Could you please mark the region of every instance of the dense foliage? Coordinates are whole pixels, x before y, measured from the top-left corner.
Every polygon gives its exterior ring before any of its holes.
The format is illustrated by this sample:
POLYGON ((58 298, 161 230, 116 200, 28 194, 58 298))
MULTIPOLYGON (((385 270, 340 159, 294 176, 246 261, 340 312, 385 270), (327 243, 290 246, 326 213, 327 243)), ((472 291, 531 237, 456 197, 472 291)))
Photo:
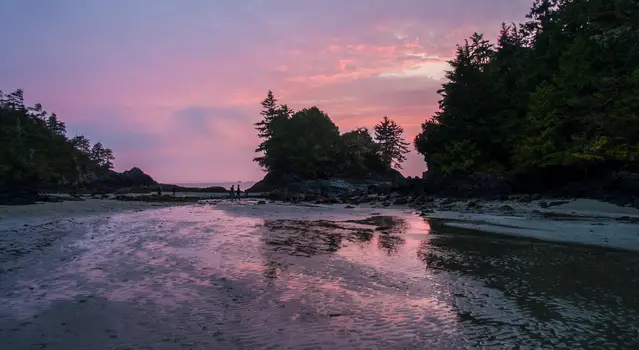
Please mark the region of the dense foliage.
POLYGON ((270 90, 267 97, 262 103, 262 120, 255 124, 259 137, 263 140, 255 152, 261 153, 254 160, 270 173, 291 175, 301 179, 318 179, 336 176, 343 177, 365 177, 375 174, 380 174, 388 171, 392 163, 398 165, 405 159, 403 154, 407 152, 406 143, 400 138, 404 130, 391 120, 385 117, 383 121, 375 127, 376 139, 374 141, 368 129, 362 127, 340 135, 339 129, 325 113, 316 107, 305 108, 295 112, 285 105, 279 105, 270 90))
POLYGON ((59 120, 56 115, 47 113, 40 104, 30 107, 24 105, 23 91, 19 89, 7 94, 0 93, 0 187, 8 186, 53 184, 63 181, 75 181, 90 174, 96 174, 108 172, 113 166, 113 152, 98 142, 92 145, 86 137, 80 135, 69 139, 66 135, 66 124, 59 120))
POLYGON ((528 16, 528 22, 521 24, 503 25, 496 43, 491 45, 481 34, 474 33, 464 44, 458 47, 445 83, 440 91, 440 110, 433 118, 422 125, 422 131, 415 139, 415 148, 424 156, 430 171, 443 174, 466 174, 480 172, 502 172, 525 173, 577 169, 586 170, 595 167, 613 170, 636 167, 639 155, 639 2, 632 0, 536 0, 528 16))

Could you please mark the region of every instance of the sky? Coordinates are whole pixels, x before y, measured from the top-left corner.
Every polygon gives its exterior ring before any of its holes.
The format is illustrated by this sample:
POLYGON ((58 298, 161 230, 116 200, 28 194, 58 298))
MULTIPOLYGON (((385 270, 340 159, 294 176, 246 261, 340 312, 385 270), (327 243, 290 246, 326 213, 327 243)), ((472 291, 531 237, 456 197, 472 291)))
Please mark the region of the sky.
MULTIPOLYGON (((259 180, 265 173, 252 161, 258 140, 252 124, 260 120, 260 103, 270 88, 280 102, 297 109, 315 105, 326 112, 344 133, 362 125, 370 128, 386 115, 404 127, 406 140, 411 142, 423 123, 437 110, 438 94, 447 65, 456 47, 475 31, 483 32, 489 39, 495 40, 502 22, 522 21, 533 0, 245 0, 55 0, 0 0, 0 30, 3 34, 3 51, 0 55, 0 90, 24 88, 26 103, 39 103, 65 121, 70 135, 82 134, 114 150, 116 171, 137 166, 159 181, 173 183, 259 180)), ((421 155, 412 150, 404 164, 403 174, 407 176, 421 175, 426 167, 421 155)))

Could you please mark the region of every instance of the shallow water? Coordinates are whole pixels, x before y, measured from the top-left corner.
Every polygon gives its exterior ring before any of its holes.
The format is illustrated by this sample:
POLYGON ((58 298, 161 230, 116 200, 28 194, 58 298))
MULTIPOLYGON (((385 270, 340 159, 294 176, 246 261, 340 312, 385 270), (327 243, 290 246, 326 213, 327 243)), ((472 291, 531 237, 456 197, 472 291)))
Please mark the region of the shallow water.
POLYGON ((203 205, 170 208, 85 220, 78 231, 43 251, 22 258, 22 268, 0 276, 0 349, 112 349, 311 348, 415 348, 438 349, 477 348, 533 349, 544 348, 639 348, 639 254, 532 241, 440 227, 407 212, 276 206, 268 210, 248 204, 222 207, 203 205))

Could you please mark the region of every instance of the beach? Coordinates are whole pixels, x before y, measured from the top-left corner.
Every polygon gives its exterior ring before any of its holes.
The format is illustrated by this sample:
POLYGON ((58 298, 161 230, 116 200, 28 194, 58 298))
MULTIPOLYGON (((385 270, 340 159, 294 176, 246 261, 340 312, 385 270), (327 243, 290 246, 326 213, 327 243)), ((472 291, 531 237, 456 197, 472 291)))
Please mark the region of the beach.
MULTIPOLYGON (((220 199, 185 204, 126 202, 102 198, 0 208, 3 256, 0 275, 0 342, 12 349, 51 348, 189 348, 193 349, 286 347, 357 348, 465 348, 526 345, 531 347, 590 346, 629 348, 638 345, 632 329, 639 307, 634 294, 639 286, 639 256, 634 252, 604 248, 605 244, 582 245, 594 233, 583 229, 607 227, 608 241, 620 246, 615 235, 624 224, 638 232, 629 210, 581 200, 554 206, 546 210, 572 215, 573 219, 536 217, 539 203, 510 204, 514 209, 505 215, 498 203, 484 202, 484 214, 464 210, 423 213, 407 206, 386 207, 377 203, 356 206, 276 203, 247 200, 236 202, 220 199), (558 245, 541 236, 571 231, 558 245), (574 219, 576 213, 597 216, 597 222, 587 218, 574 219)), ((633 248, 637 237, 624 233, 629 242, 624 248, 633 248)), ((467 208, 466 200, 452 203, 453 207, 467 208)))

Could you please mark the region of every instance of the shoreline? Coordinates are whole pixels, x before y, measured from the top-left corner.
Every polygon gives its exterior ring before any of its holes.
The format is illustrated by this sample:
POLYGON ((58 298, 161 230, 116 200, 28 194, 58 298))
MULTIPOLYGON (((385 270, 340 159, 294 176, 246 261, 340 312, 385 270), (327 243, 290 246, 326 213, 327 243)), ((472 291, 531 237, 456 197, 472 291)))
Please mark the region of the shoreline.
POLYGON ((452 203, 449 207, 433 209, 427 208, 423 209, 421 216, 445 226, 476 231, 551 242, 583 245, 639 252, 639 209, 618 206, 608 203, 590 199, 569 199, 560 204, 542 210, 538 202, 520 203, 509 201, 490 201, 472 206, 484 205, 482 209, 468 209, 469 200, 452 203))
POLYGON ((328 221, 333 216, 345 216, 354 214, 370 216, 412 212, 415 218, 429 221, 435 235, 442 226, 454 229, 471 230, 478 234, 476 239, 481 239, 481 232, 551 242, 583 245, 628 251, 639 252, 639 209, 624 207, 589 199, 570 199, 543 209, 543 199, 524 203, 516 201, 491 201, 435 199, 431 202, 416 206, 407 204, 395 205, 376 201, 357 204, 315 204, 311 202, 290 203, 279 201, 258 201, 252 197, 238 205, 220 198, 214 199, 184 202, 156 202, 90 198, 79 201, 67 201, 19 206, 0 206, 0 231, 6 233, 0 237, 0 250, 5 256, 0 262, 0 270, 11 271, 13 266, 23 255, 42 250, 56 241, 79 231, 73 228, 90 223, 97 223, 114 215, 132 212, 188 205, 210 205, 240 216, 252 215, 260 213, 284 213, 292 218, 302 220, 317 213, 332 214, 324 216, 328 221))

